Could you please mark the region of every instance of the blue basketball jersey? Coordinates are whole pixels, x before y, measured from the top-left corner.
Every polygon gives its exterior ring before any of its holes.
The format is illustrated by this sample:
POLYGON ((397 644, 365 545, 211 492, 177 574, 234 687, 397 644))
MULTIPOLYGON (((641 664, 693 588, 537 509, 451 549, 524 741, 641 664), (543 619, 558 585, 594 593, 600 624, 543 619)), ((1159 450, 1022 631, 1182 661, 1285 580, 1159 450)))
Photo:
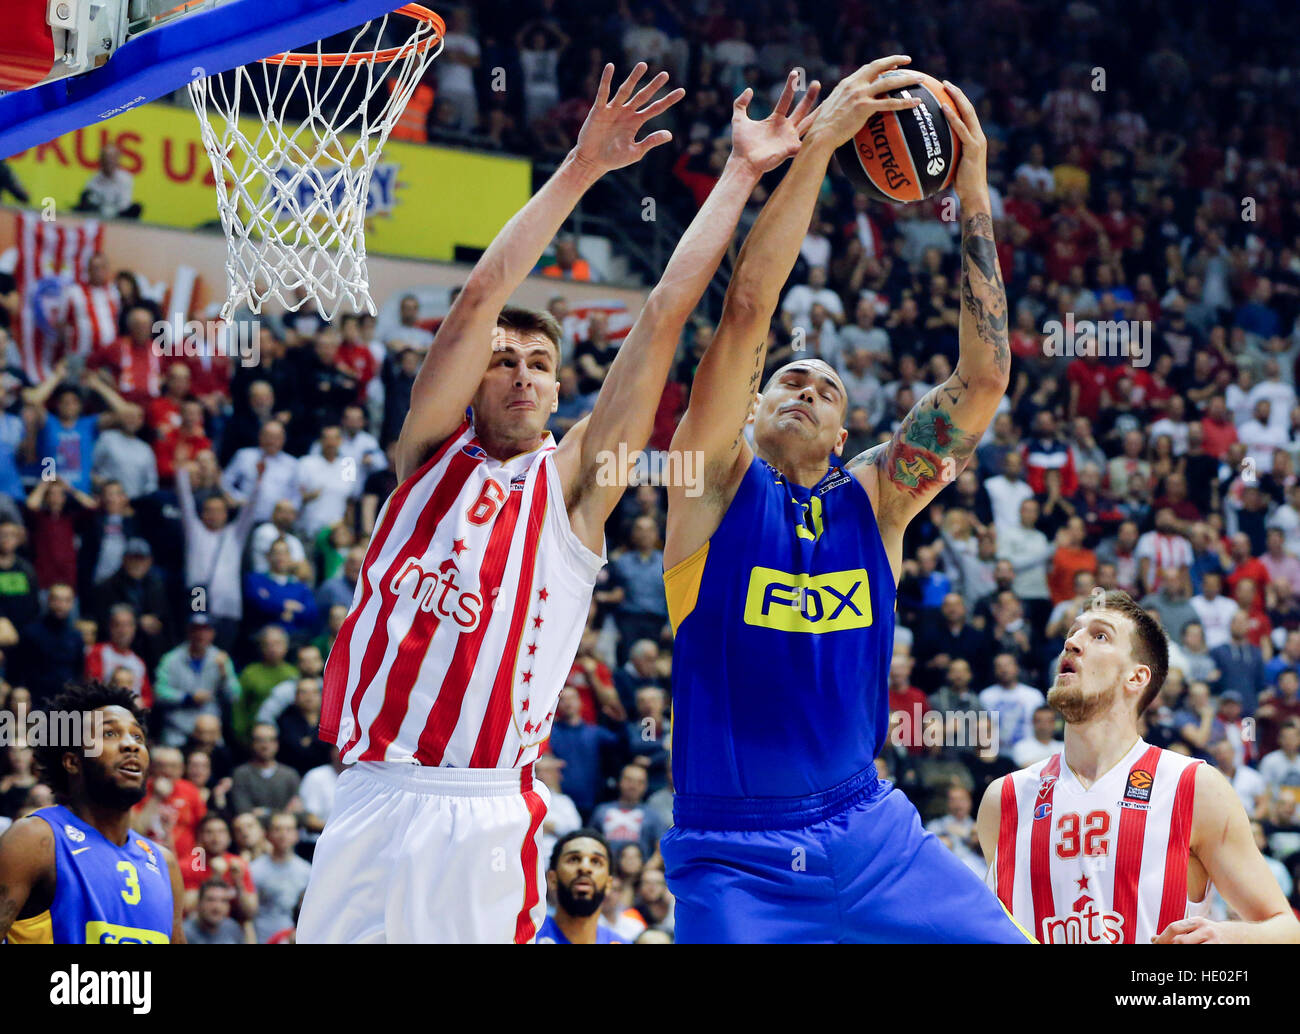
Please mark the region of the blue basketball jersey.
POLYGON ((12 923, 7 943, 89 944, 94 943, 170 943, 173 926, 173 898, 171 881, 162 847, 132 831, 125 845, 118 847, 63 806, 51 806, 32 813, 51 825, 56 847, 56 888, 50 909, 40 915, 12 923))
MULTIPOLYGON (((548 915, 538 932, 534 944, 571 944, 557 923, 553 916, 548 915)), ((596 944, 625 944, 630 943, 603 924, 597 927, 596 944)))
POLYGON ((792 484, 763 459, 755 457, 717 530, 706 544, 664 574, 670 617, 675 632, 673 676, 673 774, 677 794, 744 798, 808 796, 835 787, 872 764, 888 732, 888 670, 892 654, 896 586, 868 495, 856 479, 835 464, 813 489, 792 484))

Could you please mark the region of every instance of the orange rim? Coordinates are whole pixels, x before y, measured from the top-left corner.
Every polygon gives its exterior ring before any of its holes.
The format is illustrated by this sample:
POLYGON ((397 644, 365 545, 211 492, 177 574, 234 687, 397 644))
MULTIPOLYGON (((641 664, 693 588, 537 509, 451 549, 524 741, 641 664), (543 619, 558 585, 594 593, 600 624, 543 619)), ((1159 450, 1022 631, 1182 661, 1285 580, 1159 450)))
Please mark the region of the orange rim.
POLYGON ((261 59, 263 63, 268 63, 301 66, 342 67, 368 62, 385 63, 404 57, 425 52, 441 41, 445 33, 445 24, 439 15, 422 5, 411 3, 394 10, 392 14, 403 15, 424 23, 434 30, 427 38, 416 43, 388 49, 348 54, 339 53, 319 54, 282 53, 261 59))

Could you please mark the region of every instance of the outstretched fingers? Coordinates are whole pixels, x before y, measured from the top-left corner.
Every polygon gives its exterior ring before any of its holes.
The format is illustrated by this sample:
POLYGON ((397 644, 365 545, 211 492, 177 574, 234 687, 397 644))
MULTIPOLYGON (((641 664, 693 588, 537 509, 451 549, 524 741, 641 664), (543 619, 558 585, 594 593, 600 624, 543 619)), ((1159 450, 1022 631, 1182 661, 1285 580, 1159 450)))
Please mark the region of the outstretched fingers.
POLYGON ((679 87, 644 109, 637 112, 645 121, 657 116, 683 99, 687 91, 679 87))
POLYGON ((620 86, 612 101, 616 105, 626 104, 640 80, 648 69, 646 62, 638 62, 624 81, 620 86))
POLYGON ((660 130, 635 143, 638 160, 655 147, 668 143, 673 139, 671 131, 666 130, 660 130))
POLYGON ((795 84, 799 74, 797 70, 792 70, 788 75, 781 95, 773 109, 774 114, 784 117, 788 111, 795 93, 795 84))
POLYGON ((910 63, 912 59, 907 55, 890 55, 876 60, 865 66, 857 74, 864 73, 868 81, 873 81, 884 72, 900 65, 910 63))
POLYGON ((790 117, 801 137, 811 124, 815 116, 814 109, 820 94, 820 81, 814 80, 798 103, 790 117))
MULTIPOLYGON (((982 132, 975 107, 961 89, 948 80, 944 80, 943 85, 952 98, 963 123, 973 140, 976 133, 982 132)), ((963 137, 963 144, 967 139, 963 137)))
POLYGON ((639 109, 645 104, 650 101, 662 86, 668 82, 669 76, 668 71, 660 71, 643 87, 638 91, 629 103, 633 109, 639 109))
POLYGON ((613 63, 607 63, 604 67, 594 103, 595 106, 603 106, 608 103, 610 88, 615 69, 613 63))

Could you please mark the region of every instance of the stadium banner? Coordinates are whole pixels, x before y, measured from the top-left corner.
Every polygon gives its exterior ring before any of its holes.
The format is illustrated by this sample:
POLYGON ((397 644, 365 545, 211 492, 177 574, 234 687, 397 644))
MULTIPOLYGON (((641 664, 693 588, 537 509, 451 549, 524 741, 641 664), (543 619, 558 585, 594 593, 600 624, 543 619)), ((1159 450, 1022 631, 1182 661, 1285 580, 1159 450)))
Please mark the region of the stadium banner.
MULTIPOLYGON (((368 253, 450 262, 458 245, 485 249, 500 229, 531 195, 531 164, 523 159, 389 140, 373 174, 366 232, 368 253)), ((122 154, 122 168, 134 177, 134 200, 141 203, 143 223, 186 229, 219 225, 212 168, 204 149, 196 116, 191 109, 155 102, 127 111, 102 124, 86 127, 15 155, 8 163, 31 194, 31 206, 40 207, 49 197, 60 214, 70 212, 96 169, 104 145, 115 144, 122 154)), ((256 122, 245 119, 244 132, 255 138, 256 122)))

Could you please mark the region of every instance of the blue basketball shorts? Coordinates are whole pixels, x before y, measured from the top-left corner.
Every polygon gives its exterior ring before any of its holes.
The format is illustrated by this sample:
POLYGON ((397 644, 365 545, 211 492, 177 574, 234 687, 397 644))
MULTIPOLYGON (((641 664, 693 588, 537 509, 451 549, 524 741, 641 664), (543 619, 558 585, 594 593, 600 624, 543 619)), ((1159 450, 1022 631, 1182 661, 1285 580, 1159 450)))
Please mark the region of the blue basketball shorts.
POLYGON ((873 765, 833 789, 807 798, 741 799, 679 794, 674 803, 674 826, 661 838, 668 885, 676 899, 675 938, 680 943, 1030 943, 1034 939, 1012 919, 989 888, 932 834, 924 830, 915 807, 891 784, 878 779, 873 765))

